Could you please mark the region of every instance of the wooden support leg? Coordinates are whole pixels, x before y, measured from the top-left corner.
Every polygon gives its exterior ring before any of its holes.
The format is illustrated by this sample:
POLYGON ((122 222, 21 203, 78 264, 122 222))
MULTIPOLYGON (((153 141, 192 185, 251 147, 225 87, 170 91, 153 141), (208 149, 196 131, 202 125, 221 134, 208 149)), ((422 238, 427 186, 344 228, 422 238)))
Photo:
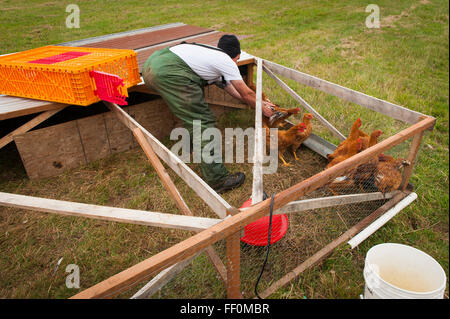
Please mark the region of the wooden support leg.
POLYGON ((404 169, 402 181, 401 185, 399 189, 404 190, 402 191, 406 190, 410 177, 412 174, 417 158, 417 156, 420 146, 424 132, 425 131, 421 131, 414 136, 410 149, 408 156, 408 160, 410 163, 410 165, 404 169))
POLYGON ((182 161, 158 140, 121 108, 116 104, 104 101, 104 103, 118 118, 123 124, 131 130, 138 128, 142 131, 146 141, 151 145, 155 153, 179 176, 191 187, 220 218, 225 218, 227 211, 236 210, 237 212, 237 209, 231 206, 219 195, 203 180, 182 161))
POLYGON ((240 288, 240 231, 226 238, 227 263, 227 279, 227 299, 242 299, 240 288))
MULTIPOLYGON (((147 141, 143 133, 139 128, 134 128, 133 133, 138 142, 144 151, 147 157, 155 169, 163 184, 166 189, 174 200, 177 206, 184 215, 190 216, 194 216, 194 215, 185 202, 159 159, 151 146, 147 141)), ((210 245, 206 250, 208 256, 224 282, 227 283, 227 275, 225 266, 216 252, 210 245)), ((185 263, 184 267, 185 266, 189 263, 185 263)))
POLYGON ((138 142, 144 151, 147 157, 159 176, 163 185, 169 193, 176 205, 184 215, 193 215, 189 208, 184 201, 175 185, 168 174, 166 170, 150 145, 145 138, 142 132, 139 128, 134 128, 133 133, 138 142))
POLYGON ((31 129, 38 125, 55 114, 65 108, 63 107, 59 109, 46 111, 42 113, 23 125, 18 128, 12 132, 0 139, 0 149, 7 145, 9 143, 13 141, 13 137, 16 135, 25 133, 31 129))
POLYGON ((255 64, 253 63, 247 65, 247 84, 248 86, 252 86, 254 84, 253 81, 254 68, 255 64))
POLYGON ((256 93, 255 116, 255 128, 254 151, 253 177, 252 190, 252 205, 253 205, 263 200, 263 166, 264 148, 263 144, 265 139, 263 135, 266 133, 262 126, 262 61, 259 59, 257 59, 257 74, 256 93))

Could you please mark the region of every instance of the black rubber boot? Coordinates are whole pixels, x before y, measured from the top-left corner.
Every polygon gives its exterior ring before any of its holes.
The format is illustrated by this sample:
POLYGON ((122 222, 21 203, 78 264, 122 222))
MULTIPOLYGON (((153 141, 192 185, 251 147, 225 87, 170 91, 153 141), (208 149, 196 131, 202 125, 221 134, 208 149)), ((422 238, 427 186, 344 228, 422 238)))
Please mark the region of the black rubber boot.
POLYGON ((245 179, 245 174, 241 172, 236 172, 238 173, 231 174, 223 179, 222 181, 216 184, 211 186, 217 193, 223 193, 238 187, 242 185, 245 179))

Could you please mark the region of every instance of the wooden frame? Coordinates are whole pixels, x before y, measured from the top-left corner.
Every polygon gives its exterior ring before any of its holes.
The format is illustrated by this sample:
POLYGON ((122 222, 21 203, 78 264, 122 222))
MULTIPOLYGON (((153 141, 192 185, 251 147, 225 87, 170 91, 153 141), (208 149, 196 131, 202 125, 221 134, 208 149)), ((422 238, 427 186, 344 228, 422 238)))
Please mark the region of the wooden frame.
POLYGON ((63 106, 56 109, 52 110, 45 111, 34 118, 13 131, 0 139, 0 149, 2 148, 14 140, 14 136, 27 132, 60 111, 66 107, 64 106, 63 106))
POLYGON ((228 211, 233 211, 237 210, 230 205, 220 196, 204 181, 196 174, 183 162, 168 149, 156 138, 117 105, 109 102, 105 102, 105 105, 113 111, 122 122, 126 126, 131 130, 138 128, 142 131, 147 141, 152 147, 155 153, 202 198, 203 198, 208 205, 220 218, 224 218, 228 211))
POLYGON ((262 122, 262 73, 263 63, 261 59, 257 59, 257 75, 256 94, 255 117, 255 131, 254 154, 253 176, 252 193, 252 205, 253 205, 263 200, 263 160, 264 150, 263 146, 264 140, 262 122))
MULTIPOLYGON (((100 283, 77 294, 72 298, 95 298, 112 297, 129 288, 157 270, 166 268, 176 263, 191 257, 203 249, 218 241, 237 233, 247 225, 269 213, 270 199, 267 199, 239 213, 228 218, 204 231, 185 240, 143 261, 100 283)), ((301 182, 277 194, 274 199, 274 210, 279 209, 295 199, 307 194, 331 181, 335 178, 343 174, 357 165, 365 162, 396 145, 433 126, 436 119, 428 117, 406 129, 396 134, 344 161, 301 182)))
MULTIPOLYGON (((15 207, 110 220, 139 223, 155 226, 181 228, 200 232, 185 240, 77 294, 71 298, 107 298, 115 296, 162 270, 149 284, 154 291, 181 269, 193 258, 219 240, 226 239, 227 255, 227 274, 221 277, 226 280, 228 298, 240 298, 240 232, 244 227, 269 213, 270 199, 261 200, 262 178, 254 177, 254 205, 244 210, 238 210, 227 203, 185 164, 143 127, 117 105, 110 103, 105 103, 115 114, 134 134, 180 210, 188 216, 174 215, 177 221, 159 223, 140 220, 136 211, 133 217, 105 215, 85 212, 91 205, 65 202, 63 206, 55 205, 59 201, 27 198, 27 202, 34 202, 25 205, 17 195, 0 193, 0 204, 15 207), (202 219, 194 217, 173 184, 158 159, 163 161, 199 195, 221 219, 202 219), (199 227, 199 220, 205 222, 199 227)), ((260 70, 264 68, 279 84, 301 104, 310 111, 315 110, 275 75, 277 74, 387 115, 413 125, 350 158, 303 181, 277 194, 274 198, 274 210, 278 213, 299 211, 380 199, 380 193, 358 194, 298 201, 295 200, 325 185, 360 164, 367 162, 381 153, 413 137, 408 160, 415 162, 424 130, 434 127, 435 119, 405 108, 274 63, 258 58, 256 121, 256 127, 259 127, 262 87, 260 70)), ((335 248, 359 232, 408 193, 404 191, 412 172, 412 168, 405 171, 401 190, 388 195, 391 200, 349 230, 343 235, 325 247, 283 279, 267 289, 260 295, 268 296, 274 291, 294 278, 304 270, 322 260, 335 248)), ((106 210, 122 214, 128 210, 102 207, 97 209, 101 211, 106 210)), ((334 135, 342 138, 341 134, 331 125, 326 125, 334 135)), ((169 218, 164 213, 161 218, 169 218)), ((224 266, 216 267, 224 270, 224 266)))
POLYGON ((102 220, 135 224, 149 226, 187 230, 194 231, 201 231, 207 229, 221 221, 220 219, 216 219, 188 216, 183 216, 172 214, 168 214, 121 208, 94 205, 34 197, 0 192, 0 205, 11 207, 57 214, 80 217, 91 218, 102 220))

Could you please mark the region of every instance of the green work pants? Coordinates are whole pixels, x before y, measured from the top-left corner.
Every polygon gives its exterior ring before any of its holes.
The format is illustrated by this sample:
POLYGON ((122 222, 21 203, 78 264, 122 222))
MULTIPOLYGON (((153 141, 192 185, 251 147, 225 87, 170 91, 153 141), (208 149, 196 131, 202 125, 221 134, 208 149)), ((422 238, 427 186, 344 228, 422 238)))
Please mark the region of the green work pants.
MULTIPOLYGON (((167 48, 155 52, 148 58, 144 65, 142 73, 145 84, 158 92, 167 104, 174 115, 181 120, 185 128, 189 131, 191 139, 191 146, 193 143, 193 120, 201 120, 201 133, 208 128, 215 127, 216 119, 205 100, 203 89, 206 84, 183 60, 167 48)), ((200 169, 203 177, 208 184, 212 185, 216 184, 229 174, 221 160, 221 154, 217 154, 212 163, 205 163, 202 158, 200 165, 200 169)), ((202 150, 209 140, 202 140, 200 144, 202 150)))

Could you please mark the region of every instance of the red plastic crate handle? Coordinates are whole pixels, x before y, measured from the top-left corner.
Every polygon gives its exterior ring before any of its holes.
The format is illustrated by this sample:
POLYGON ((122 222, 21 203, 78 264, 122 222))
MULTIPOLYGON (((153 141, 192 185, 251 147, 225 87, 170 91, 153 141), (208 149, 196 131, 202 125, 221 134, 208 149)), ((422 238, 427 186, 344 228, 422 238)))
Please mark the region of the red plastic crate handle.
POLYGON ((124 87, 123 79, 116 75, 103 72, 99 71, 90 71, 89 74, 94 80, 97 88, 94 92, 100 99, 106 101, 120 105, 129 105, 126 101, 127 96, 122 94, 118 89, 120 87, 124 87))

